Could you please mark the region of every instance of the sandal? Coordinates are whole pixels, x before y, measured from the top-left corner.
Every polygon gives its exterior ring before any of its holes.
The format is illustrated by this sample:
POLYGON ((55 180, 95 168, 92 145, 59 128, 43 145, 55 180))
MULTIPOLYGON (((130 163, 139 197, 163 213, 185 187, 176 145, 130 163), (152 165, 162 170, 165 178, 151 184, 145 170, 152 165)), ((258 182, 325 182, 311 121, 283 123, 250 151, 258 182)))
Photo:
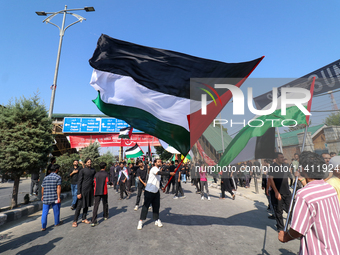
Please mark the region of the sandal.
POLYGON ((234 195, 233 194, 232 200, 235 200, 236 196, 234 195))
POLYGON ((77 222, 73 222, 72 227, 77 227, 77 222))
POLYGON ((82 220, 82 223, 90 224, 90 220, 89 222, 86 218, 85 220, 82 220))
POLYGON ((47 228, 42 228, 41 231, 45 231, 46 229, 47 228))

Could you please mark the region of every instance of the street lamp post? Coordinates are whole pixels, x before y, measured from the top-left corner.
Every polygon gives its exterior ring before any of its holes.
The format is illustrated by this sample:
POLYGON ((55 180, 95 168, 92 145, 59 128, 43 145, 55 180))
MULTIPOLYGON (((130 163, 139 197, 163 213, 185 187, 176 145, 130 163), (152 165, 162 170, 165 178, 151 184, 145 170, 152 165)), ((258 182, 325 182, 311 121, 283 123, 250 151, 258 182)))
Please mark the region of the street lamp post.
POLYGON ((56 12, 36 12, 37 15, 42 16, 46 16, 50 14, 47 18, 42 21, 44 22, 49 23, 55 26, 59 29, 60 34, 57 58, 54 76, 53 84, 52 88, 52 92, 49 111, 48 117, 51 119, 52 117, 54 103, 55 93, 57 85, 57 79, 59 66, 61 50, 62 43, 64 34, 67 29, 71 26, 86 19, 79 15, 69 12, 72 11, 84 10, 87 12, 95 11, 96 10, 92 7, 87 7, 75 9, 67 9, 67 5, 66 4, 64 10, 56 12), (63 16, 62 24, 61 28, 57 25, 49 21, 58 14, 61 14, 62 12, 63 16), (78 20, 72 23, 65 28, 65 26, 66 14, 70 14, 78 19, 78 20))

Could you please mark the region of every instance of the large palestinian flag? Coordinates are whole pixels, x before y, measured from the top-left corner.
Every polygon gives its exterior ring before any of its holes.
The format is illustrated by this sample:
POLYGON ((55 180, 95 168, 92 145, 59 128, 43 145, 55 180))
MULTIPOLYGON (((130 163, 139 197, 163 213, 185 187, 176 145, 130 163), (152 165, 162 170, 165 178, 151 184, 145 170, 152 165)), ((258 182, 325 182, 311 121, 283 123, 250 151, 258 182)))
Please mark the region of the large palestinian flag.
MULTIPOLYGON (((286 110, 286 114, 282 116, 281 107, 281 101, 282 97, 280 96, 277 100, 277 105, 276 109, 272 114, 257 116, 250 121, 250 125, 245 126, 234 138, 230 143, 226 149, 218 164, 220 166, 227 166, 230 164, 236 164, 236 163, 254 159, 269 158, 275 158, 275 127, 282 127, 282 124, 286 125, 305 124, 309 123, 309 115, 305 115, 297 106, 287 104, 286 110), (291 121, 295 119, 295 122, 291 121)), ((310 85, 310 90, 311 96, 308 102, 307 101, 304 105, 310 113, 313 94, 314 91, 315 77, 310 85)), ((293 99, 301 99, 301 94, 297 93, 289 93, 286 98, 293 99)), ((273 103, 269 103, 263 110, 271 109, 273 103)))
POLYGON ((89 62, 94 69, 90 83, 98 93, 98 97, 94 101, 98 108, 105 114, 125 121, 133 127, 158 138, 166 142, 184 155, 188 153, 191 147, 197 140, 230 99, 231 95, 230 91, 217 90, 221 104, 210 106, 216 102, 209 102, 207 107, 209 114, 202 116, 199 108, 194 112, 190 107, 193 100, 199 102, 200 98, 190 99, 190 78, 236 78, 233 85, 240 86, 260 62, 262 58, 242 63, 225 63, 196 57, 172 51, 147 47, 115 39, 103 34, 98 41, 96 50, 89 62))

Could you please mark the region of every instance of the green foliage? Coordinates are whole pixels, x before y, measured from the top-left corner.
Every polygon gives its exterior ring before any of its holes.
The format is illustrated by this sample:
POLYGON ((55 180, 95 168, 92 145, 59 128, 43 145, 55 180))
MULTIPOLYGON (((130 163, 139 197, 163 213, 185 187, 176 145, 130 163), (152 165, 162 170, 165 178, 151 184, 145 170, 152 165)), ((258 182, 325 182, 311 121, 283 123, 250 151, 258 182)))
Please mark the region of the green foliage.
POLYGON ((340 112, 336 112, 338 113, 333 113, 328 116, 324 121, 324 124, 328 126, 334 125, 336 126, 340 126, 340 112))
POLYGON ((165 160, 170 160, 168 159, 172 158, 172 154, 164 149, 162 146, 157 146, 153 147, 155 148, 157 154, 159 155, 160 159, 165 160))
POLYGON ((109 171, 110 167, 111 167, 113 162, 115 162, 114 159, 114 155, 109 151, 107 151, 107 152, 98 158, 99 163, 101 162, 105 162, 107 164, 106 171, 110 172, 109 171))
POLYGON ((18 178, 25 172, 32 172, 45 167, 48 160, 48 156, 52 150, 52 141, 53 141, 51 120, 49 119, 44 105, 40 103, 39 97, 36 95, 28 99, 24 97, 15 100, 15 103, 10 103, 4 107, 0 107, 0 168, 3 172, 7 172, 14 178, 18 178))
POLYGON ((92 167, 96 169, 96 171, 100 171, 99 166, 100 162, 104 162, 107 163, 107 172, 112 165, 113 160, 114 162, 114 157, 110 151, 107 152, 101 156, 100 157, 99 150, 100 144, 98 143, 93 143, 86 147, 80 150, 80 157, 81 159, 84 163, 85 165, 85 160, 88 156, 92 161, 92 167))
POLYGON ((85 163, 85 159, 89 157, 92 161, 92 166, 97 170, 99 166, 98 166, 100 162, 99 161, 100 153, 99 155, 99 150, 100 144, 95 142, 86 147, 82 148, 79 152, 81 160, 85 163))

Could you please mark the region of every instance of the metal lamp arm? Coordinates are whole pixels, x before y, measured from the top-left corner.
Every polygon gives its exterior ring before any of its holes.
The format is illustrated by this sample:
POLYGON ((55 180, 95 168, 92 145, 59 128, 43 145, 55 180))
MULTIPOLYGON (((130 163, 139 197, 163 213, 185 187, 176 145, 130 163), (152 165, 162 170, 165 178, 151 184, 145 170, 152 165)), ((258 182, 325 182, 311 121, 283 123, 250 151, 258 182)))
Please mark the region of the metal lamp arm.
POLYGON ((66 14, 70 14, 78 19, 78 20, 74 22, 67 26, 64 30, 64 32, 70 27, 75 24, 79 22, 83 22, 81 21, 86 20, 85 18, 79 15, 72 13, 68 13, 66 14))
POLYGON ((51 15, 47 17, 47 18, 43 20, 43 23, 47 22, 46 23, 46 24, 49 23, 55 26, 60 30, 61 30, 59 26, 49 21, 53 18, 53 17, 57 15, 59 13, 55 13, 51 15))

